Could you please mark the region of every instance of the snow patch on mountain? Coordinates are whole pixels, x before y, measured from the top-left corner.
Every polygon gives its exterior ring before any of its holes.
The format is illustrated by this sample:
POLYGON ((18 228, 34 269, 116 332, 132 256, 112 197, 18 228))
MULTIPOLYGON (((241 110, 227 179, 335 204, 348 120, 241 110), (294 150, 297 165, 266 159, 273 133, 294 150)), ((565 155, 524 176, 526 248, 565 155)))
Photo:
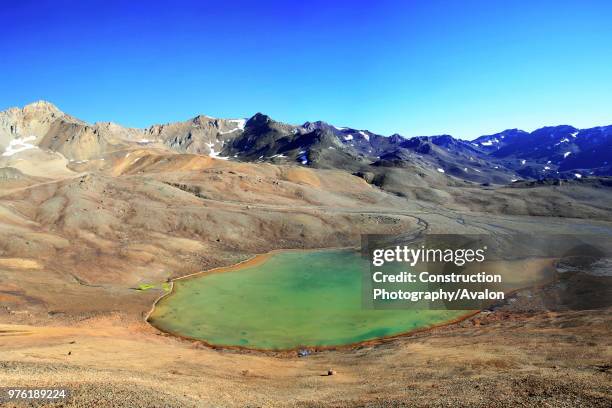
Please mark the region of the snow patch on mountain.
POLYGON ((237 129, 242 130, 244 130, 246 122, 246 119, 231 119, 227 121, 237 125, 237 129))
POLYGON ((480 145, 485 146, 491 146, 495 143, 499 143, 499 140, 495 138, 480 143, 480 145))
POLYGON ((23 138, 18 138, 11 140, 9 144, 1 155, 6 157, 11 156, 19 152, 30 149, 36 148, 38 147, 34 145, 27 142, 35 141, 36 137, 35 136, 31 136, 23 138))
POLYGON ((209 143, 207 144, 210 150, 209 156, 213 158, 219 159, 222 160, 228 160, 229 158, 224 156, 220 156, 220 152, 216 152, 214 148, 214 144, 213 143, 209 143))
POLYGON ((245 119, 228 119, 227 122, 228 122, 235 125, 236 127, 232 129, 225 131, 219 131, 219 134, 230 134, 237 131, 243 131, 245 127, 247 120, 245 119))

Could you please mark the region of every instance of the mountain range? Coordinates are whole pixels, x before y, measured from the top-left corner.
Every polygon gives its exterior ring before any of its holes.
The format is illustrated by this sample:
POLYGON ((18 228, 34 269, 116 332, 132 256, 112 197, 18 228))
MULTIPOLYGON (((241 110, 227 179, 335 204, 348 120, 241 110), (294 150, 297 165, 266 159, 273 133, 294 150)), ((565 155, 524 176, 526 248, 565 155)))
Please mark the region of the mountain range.
POLYGON ((612 175, 612 125, 581 129, 566 125, 542 127, 530 133, 517 129, 508 129, 496 134, 481 136, 469 142, 449 135, 406 137, 396 134, 385 136, 365 130, 335 126, 322 121, 293 125, 276 121, 260 112, 247 119, 221 119, 200 115, 186 121, 151 126, 144 129, 128 128, 109 122, 90 124, 63 112, 49 102, 39 101, 21 108, 11 108, 0 113, 0 150, 6 162, 24 150, 36 149, 65 158, 69 163, 79 164, 102 159, 114 152, 132 148, 161 149, 184 153, 207 155, 216 159, 281 164, 294 164, 316 168, 346 170, 380 186, 394 169, 404 169, 415 175, 453 183, 507 184, 523 179, 568 179, 612 175))

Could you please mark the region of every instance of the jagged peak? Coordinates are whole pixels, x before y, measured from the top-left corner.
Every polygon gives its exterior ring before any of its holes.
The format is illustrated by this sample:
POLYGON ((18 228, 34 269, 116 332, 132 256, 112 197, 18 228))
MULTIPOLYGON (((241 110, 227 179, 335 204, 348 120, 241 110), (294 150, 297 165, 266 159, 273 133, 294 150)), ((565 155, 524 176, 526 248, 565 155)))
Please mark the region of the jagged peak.
POLYGON ((328 123, 324 121, 318 120, 319 121, 312 122, 308 121, 304 123, 301 127, 309 132, 311 132, 317 130, 330 130, 334 127, 328 123))
POLYGON ((272 120, 269 116, 264 114, 260 112, 258 112, 250 118, 248 120, 246 124, 249 125, 262 125, 267 123, 272 122, 272 120))
POLYGON ((23 110, 26 111, 30 111, 41 110, 50 111, 58 113, 61 113, 60 109, 57 106, 50 102, 43 100, 40 100, 33 102, 24 106, 23 110))
POLYGON ((407 139, 401 135, 397 133, 395 133, 389 136, 389 140, 393 143, 399 143, 407 139))
POLYGON ((195 117, 191 119, 191 122, 197 125, 199 125, 203 124, 217 121, 217 118, 208 115, 202 114, 200 114, 195 117))
POLYGON ((330 124, 324 121, 318 120, 313 122, 309 121, 305 122, 302 126, 303 127, 318 127, 331 126, 330 124))

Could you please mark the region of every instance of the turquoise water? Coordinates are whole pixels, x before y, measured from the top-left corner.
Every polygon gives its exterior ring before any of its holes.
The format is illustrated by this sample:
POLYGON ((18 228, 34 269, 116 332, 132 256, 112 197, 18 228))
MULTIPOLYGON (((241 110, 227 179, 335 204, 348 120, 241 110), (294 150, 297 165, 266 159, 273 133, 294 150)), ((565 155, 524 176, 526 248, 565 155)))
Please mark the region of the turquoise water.
POLYGON ((368 310, 362 308, 361 290, 363 261, 357 252, 348 250, 320 251, 287 251, 273 254, 263 263, 227 272, 202 274, 192 278, 175 281, 173 292, 159 302, 149 320, 156 327, 175 334, 203 340, 211 344, 276 350, 310 346, 340 346, 393 335, 454 319, 467 313, 463 311, 427 310, 368 310))

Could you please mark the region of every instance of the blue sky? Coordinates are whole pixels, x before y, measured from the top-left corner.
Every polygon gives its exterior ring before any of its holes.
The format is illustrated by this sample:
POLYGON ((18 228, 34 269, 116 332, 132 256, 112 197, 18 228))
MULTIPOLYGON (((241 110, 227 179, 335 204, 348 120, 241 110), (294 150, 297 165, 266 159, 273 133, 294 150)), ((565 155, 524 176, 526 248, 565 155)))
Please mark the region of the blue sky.
POLYGON ((612 124, 612 1, 350 1, 193 1, 32 1, 4 2, 0 11, 0 109, 22 105, 40 99, 49 100, 68 113, 88 121, 111 121, 136 127, 187 119, 200 113, 221 117, 245 117, 261 111, 280 121, 298 124, 310 119, 387 134, 397 132, 406 136, 448 133, 465 139, 514 127, 530 130, 546 125, 569 124, 580 127, 612 124))

